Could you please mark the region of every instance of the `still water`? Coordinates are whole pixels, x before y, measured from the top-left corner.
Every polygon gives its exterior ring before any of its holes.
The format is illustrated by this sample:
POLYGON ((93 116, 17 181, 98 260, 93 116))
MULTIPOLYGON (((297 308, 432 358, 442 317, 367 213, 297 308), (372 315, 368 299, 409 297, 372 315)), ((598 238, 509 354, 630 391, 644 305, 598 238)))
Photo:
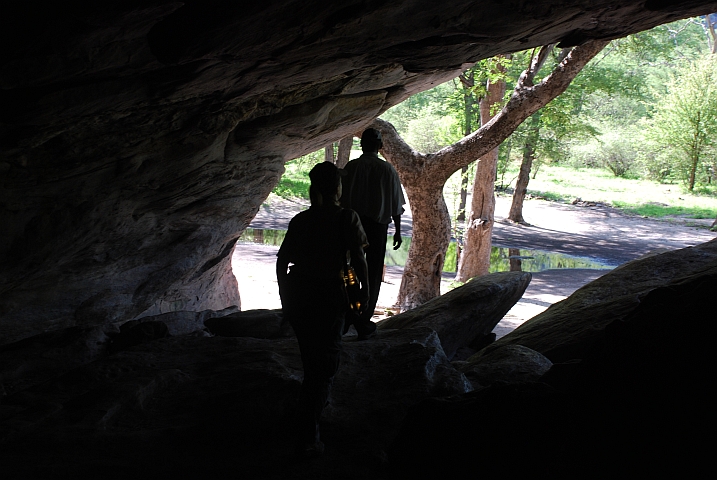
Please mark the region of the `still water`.
MULTIPOLYGON (((491 262, 490 271, 495 272, 515 270, 521 270, 527 272, 537 272, 550 269, 594 269, 599 270, 610 269, 614 267, 589 258, 571 256, 547 251, 509 248, 497 246, 493 246, 491 252, 491 262)), ((287 231, 281 230, 257 229, 247 228, 239 239, 239 243, 253 243, 276 246, 280 246, 287 231)), ((389 266, 401 266, 405 265, 411 240, 409 236, 404 238, 401 248, 395 252, 392 248, 392 237, 388 236, 385 264, 389 266)), ((444 265, 444 272, 456 272, 457 268, 456 255, 457 245, 455 241, 451 241, 448 248, 444 265)))

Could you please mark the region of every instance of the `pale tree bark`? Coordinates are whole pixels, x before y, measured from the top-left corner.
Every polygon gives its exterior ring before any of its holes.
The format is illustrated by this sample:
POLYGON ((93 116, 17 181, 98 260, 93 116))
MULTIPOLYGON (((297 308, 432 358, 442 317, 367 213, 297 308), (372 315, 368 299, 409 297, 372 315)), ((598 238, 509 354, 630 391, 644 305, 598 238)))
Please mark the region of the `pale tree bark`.
POLYGON ((530 178, 530 173, 535 156, 536 148, 540 132, 540 110, 531 116, 530 124, 523 149, 523 154, 515 189, 512 199, 511 207, 509 211, 508 219, 516 223, 526 224, 523 215, 523 206, 530 178))
MULTIPOLYGON (((478 160, 473 186, 470 212, 466 226, 464 241, 464 247, 460 257, 456 277, 457 281, 464 282, 473 277, 489 273, 491 246, 491 239, 494 222, 495 200, 494 190, 497 171, 497 163, 499 150, 497 146, 478 160)), ((493 116, 494 107, 502 102, 506 89, 506 83, 503 78, 494 83, 488 82, 486 96, 480 101, 480 117, 482 126, 488 123, 493 116)), ((506 67, 498 66, 497 68, 504 73, 506 67)))
POLYGON ((333 143, 332 143, 327 146, 326 146, 324 150, 325 156, 325 161, 332 162, 330 163, 335 163, 334 154, 334 147, 333 143))
MULTIPOLYGON (((470 135, 473 131, 474 99, 473 88, 475 85, 473 72, 458 76, 463 86, 464 110, 464 136, 470 135)), ((466 216, 467 191, 468 183, 468 166, 466 165, 461 170, 461 179, 460 200, 456 222, 465 222, 466 216)), ((460 249, 458 252, 458 258, 460 258, 460 249)))
POLYGON ((399 292, 398 303, 402 311, 410 309, 440 295, 440 281, 446 252, 450 238, 450 220, 442 192, 444 184, 453 173, 496 148, 527 118, 565 90, 580 71, 609 41, 593 40, 574 48, 556 68, 538 84, 533 84, 535 62, 521 76, 509 100, 499 113, 479 129, 456 143, 430 155, 416 152, 401 139, 390 123, 377 119, 370 126, 382 132, 384 144, 381 152, 396 169, 408 195, 413 215, 413 236, 399 292))
POLYGON ((353 136, 349 136, 341 139, 338 146, 338 150, 336 158, 336 162, 337 167, 341 168, 345 167, 349 160, 350 156, 351 149, 353 142, 353 136))

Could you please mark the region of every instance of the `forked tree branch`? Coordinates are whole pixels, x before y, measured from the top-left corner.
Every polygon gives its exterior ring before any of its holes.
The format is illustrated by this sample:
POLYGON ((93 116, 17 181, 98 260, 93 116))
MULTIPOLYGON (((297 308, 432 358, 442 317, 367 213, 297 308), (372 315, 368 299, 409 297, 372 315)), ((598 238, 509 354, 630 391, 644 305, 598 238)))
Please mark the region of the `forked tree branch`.
POLYGON ((547 77, 536 85, 532 85, 526 82, 527 70, 521 76, 508 102, 494 118, 479 129, 452 145, 431 154, 424 154, 414 150, 404 142, 390 123, 379 119, 375 120, 371 126, 382 131, 384 138, 383 154, 397 169, 400 175, 429 177, 442 184, 456 171, 476 160, 498 146, 527 118, 566 90, 572 81, 588 62, 608 44, 609 40, 591 40, 580 46, 574 47, 547 77))

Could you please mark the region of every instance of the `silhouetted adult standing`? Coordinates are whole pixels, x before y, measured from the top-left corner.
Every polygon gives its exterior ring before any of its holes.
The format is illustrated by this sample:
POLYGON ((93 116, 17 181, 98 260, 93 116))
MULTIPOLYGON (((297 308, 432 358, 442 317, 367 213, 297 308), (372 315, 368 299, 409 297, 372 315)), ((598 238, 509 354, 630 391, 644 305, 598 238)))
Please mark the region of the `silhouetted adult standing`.
POLYGON ((297 454, 305 458, 323 453, 324 447, 319 434, 319 420, 328 399, 335 374, 338 370, 345 313, 348 307, 343 285, 342 272, 348 250, 351 255, 351 260, 362 286, 362 303, 366 303, 368 296, 367 269, 363 249, 368 241, 356 212, 342 208, 337 204, 342 192, 341 177, 345 173, 330 162, 324 162, 315 166, 309 174, 311 181, 310 191, 311 205, 309 209, 298 214, 291 220, 285 237, 277 255, 276 271, 284 318, 289 320, 296 334, 301 353, 304 374, 297 411, 297 454))
POLYGON ((389 223, 393 220, 395 231, 393 242, 394 251, 402 244, 401 233, 401 216, 404 211, 405 202, 398 175, 393 166, 379 157, 378 152, 383 146, 382 137, 378 130, 370 128, 363 132, 361 139, 362 155, 358 158, 349 162, 345 168, 347 174, 344 184, 344 194, 341 199, 341 206, 357 211, 368 238, 369 246, 365 249, 370 289, 369 302, 367 308, 354 322, 360 341, 374 334, 376 330, 375 324, 371 321, 378 298, 383 274, 384 261, 389 223))

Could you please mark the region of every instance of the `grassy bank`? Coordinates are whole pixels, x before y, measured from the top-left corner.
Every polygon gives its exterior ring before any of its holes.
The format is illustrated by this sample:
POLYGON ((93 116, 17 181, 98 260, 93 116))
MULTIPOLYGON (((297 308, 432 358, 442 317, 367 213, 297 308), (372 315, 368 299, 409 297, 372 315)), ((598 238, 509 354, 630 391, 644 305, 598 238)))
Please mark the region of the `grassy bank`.
POLYGON ((700 194, 689 193, 679 184, 660 184, 652 181, 619 178, 602 169, 578 169, 554 166, 542 166, 535 179, 530 180, 528 191, 533 195, 544 197, 550 200, 571 202, 578 197, 584 201, 605 203, 630 213, 651 217, 678 216, 699 219, 717 217, 717 187, 703 188, 700 194))

